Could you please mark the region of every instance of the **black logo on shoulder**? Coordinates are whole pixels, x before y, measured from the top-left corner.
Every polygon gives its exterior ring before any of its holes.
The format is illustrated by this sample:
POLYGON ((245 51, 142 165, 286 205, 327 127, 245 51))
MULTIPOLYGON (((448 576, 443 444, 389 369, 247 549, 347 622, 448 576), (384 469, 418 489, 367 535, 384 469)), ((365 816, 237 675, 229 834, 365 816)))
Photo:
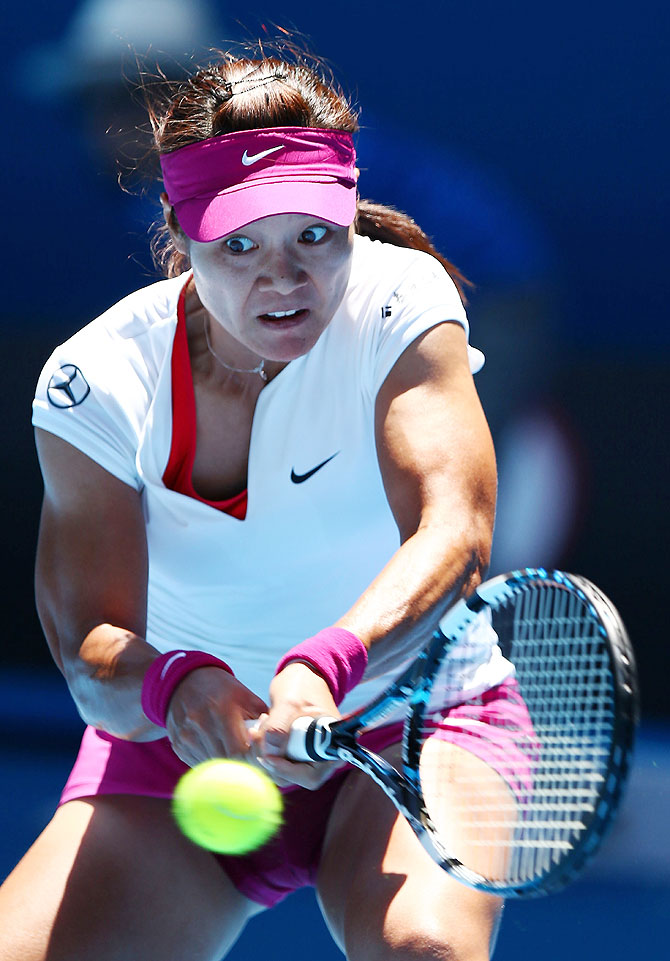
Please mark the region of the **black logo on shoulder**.
POLYGON ((58 408, 69 408, 79 405, 89 394, 90 388, 80 369, 72 364, 66 364, 53 374, 47 388, 47 397, 50 404, 58 408))
POLYGON ((291 472, 291 481, 295 484, 299 484, 304 482, 310 478, 333 459, 340 452, 338 451, 304 474, 297 474, 293 468, 291 472))
POLYGON ((393 302, 398 302, 402 299, 398 291, 394 291, 391 296, 388 303, 380 307, 381 318, 384 319, 391 317, 393 312, 393 302))

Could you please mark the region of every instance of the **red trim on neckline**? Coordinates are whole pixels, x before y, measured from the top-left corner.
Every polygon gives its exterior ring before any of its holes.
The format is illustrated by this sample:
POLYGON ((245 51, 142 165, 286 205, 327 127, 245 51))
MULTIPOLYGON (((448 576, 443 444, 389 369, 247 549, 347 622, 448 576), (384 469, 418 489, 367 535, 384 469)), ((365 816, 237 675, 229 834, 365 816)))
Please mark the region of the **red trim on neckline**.
POLYGON ((247 508, 247 489, 231 498, 220 500, 212 500, 201 496, 194 488, 192 478, 193 466, 195 458, 197 433, 195 396, 186 329, 185 300, 187 281, 180 292, 177 309, 177 324, 173 344, 171 359, 172 403, 172 434, 170 454, 162 479, 167 488, 193 498, 240 520, 244 520, 247 508))

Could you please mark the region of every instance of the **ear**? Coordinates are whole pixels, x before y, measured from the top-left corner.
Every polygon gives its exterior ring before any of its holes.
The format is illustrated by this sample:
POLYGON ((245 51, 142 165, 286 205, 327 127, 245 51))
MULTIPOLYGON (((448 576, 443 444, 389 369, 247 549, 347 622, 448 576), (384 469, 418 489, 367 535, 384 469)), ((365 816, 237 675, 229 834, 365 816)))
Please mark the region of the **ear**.
POLYGON ((172 241, 178 252, 187 256, 189 253, 189 245, 188 238, 180 227, 176 213, 169 201, 166 193, 162 192, 160 196, 160 200, 162 207, 165 221, 170 233, 172 241))

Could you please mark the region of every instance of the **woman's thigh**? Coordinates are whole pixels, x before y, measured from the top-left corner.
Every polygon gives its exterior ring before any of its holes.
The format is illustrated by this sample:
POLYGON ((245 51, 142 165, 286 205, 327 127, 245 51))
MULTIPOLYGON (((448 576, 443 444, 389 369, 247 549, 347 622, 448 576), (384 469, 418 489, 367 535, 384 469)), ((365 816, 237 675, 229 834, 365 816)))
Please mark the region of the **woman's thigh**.
MULTIPOLYGON (((486 961, 490 956, 502 909, 502 899, 470 889, 452 878, 432 861, 405 820, 370 777, 353 771, 338 795, 329 824, 319 871, 317 892, 324 916, 333 936, 350 961, 486 961)), ((398 761, 399 752, 398 748, 383 753, 393 761, 398 761)))
POLYGON ((141 958, 145 961, 218 961, 235 941, 248 918, 259 908, 238 893, 212 856, 188 842, 174 826, 168 800, 124 795, 110 795, 72 801, 62 807, 0 889, 0 961, 117 961, 121 958, 141 958))

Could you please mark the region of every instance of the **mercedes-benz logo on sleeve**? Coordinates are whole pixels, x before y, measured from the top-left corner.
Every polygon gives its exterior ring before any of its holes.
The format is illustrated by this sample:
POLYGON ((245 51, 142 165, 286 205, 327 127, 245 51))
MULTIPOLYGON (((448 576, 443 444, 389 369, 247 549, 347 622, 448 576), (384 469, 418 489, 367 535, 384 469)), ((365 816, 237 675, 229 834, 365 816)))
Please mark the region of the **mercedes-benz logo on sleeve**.
POLYGON ((47 389, 47 397, 50 404, 58 408, 68 408, 80 405, 89 393, 90 388, 80 369, 72 364, 66 364, 51 376, 47 389))

